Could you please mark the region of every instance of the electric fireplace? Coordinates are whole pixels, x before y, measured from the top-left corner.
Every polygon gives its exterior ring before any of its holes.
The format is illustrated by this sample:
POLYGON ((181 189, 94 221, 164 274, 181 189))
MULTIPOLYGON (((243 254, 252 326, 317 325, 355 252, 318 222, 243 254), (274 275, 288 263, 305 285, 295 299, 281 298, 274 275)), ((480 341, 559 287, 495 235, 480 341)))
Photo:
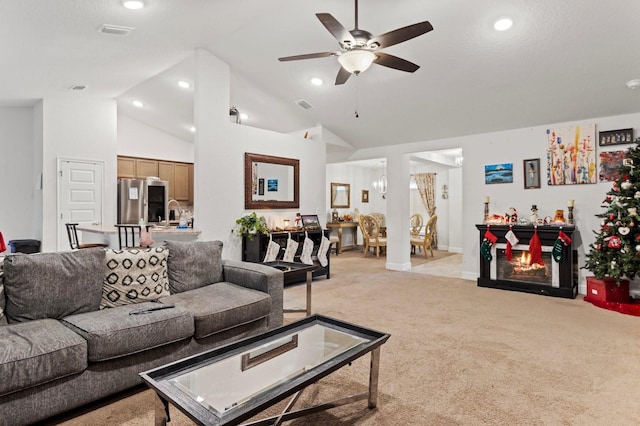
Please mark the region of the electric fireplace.
POLYGON ((566 226, 537 226, 537 232, 541 245, 541 257, 543 265, 535 263, 531 264, 531 254, 529 250, 530 239, 534 234, 535 226, 513 225, 512 229, 520 241, 511 248, 512 256, 511 261, 506 256, 507 244, 506 235, 510 229, 508 225, 475 225, 480 232, 480 245, 488 228, 498 239, 491 249, 492 259, 489 261, 480 256, 480 276, 477 282, 478 286, 525 292, 559 297, 576 298, 578 285, 577 262, 577 254, 572 244, 563 247, 562 262, 556 262, 552 256, 553 246, 561 229, 573 241, 575 228, 566 226))

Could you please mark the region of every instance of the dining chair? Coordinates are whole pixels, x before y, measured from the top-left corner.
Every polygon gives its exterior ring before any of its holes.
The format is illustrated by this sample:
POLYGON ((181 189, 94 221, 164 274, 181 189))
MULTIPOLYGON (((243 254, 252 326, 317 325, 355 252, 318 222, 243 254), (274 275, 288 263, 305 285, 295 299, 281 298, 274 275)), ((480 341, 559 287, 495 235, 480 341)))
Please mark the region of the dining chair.
POLYGON ((424 224, 423 221, 423 217, 421 214, 418 213, 414 214, 410 217, 411 237, 417 236, 419 235, 421 230, 422 230, 424 224))
POLYGON ((101 247, 108 247, 108 245, 103 243, 90 243, 80 244, 78 238, 77 229, 78 223, 65 223, 66 228, 71 249, 73 250, 90 248, 101 247))
POLYGON ((432 245, 433 241, 433 236, 437 222, 437 215, 435 214, 429 218, 425 226, 425 232, 424 236, 417 235, 410 238, 411 249, 415 254, 415 248, 418 247, 418 249, 423 248, 425 259, 427 256, 427 250, 428 248, 433 258, 433 249, 432 245))
MULTIPOLYGON (((120 251, 124 248, 147 248, 151 246, 148 244, 141 244, 140 240, 141 236, 141 229, 142 229, 140 225, 116 224, 118 231, 118 238, 120 251)), ((145 225, 145 229, 148 233, 150 225, 145 225)))
POLYGON ((385 237, 380 236, 380 226, 377 219, 370 215, 360 215, 359 224, 363 237, 363 249, 365 257, 366 257, 370 248, 375 248, 377 257, 379 257, 381 249, 386 248, 386 243, 387 241, 385 237))

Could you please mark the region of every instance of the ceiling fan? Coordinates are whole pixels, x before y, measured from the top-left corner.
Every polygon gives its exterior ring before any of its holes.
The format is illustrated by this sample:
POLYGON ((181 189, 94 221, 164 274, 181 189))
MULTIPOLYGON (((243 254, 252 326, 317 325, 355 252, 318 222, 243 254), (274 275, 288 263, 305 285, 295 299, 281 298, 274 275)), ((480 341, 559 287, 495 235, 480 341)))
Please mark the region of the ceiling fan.
POLYGON ((340 50, 332 52, 324 52, 283 57, 279 58, 280 61, 287 61, 337 56, 341 67, 338 72, 335 83, 337 85, 344 84, 352 74, 357 75, 369 68, 372 63, 407 72, 414 72, 420 67, 409 61, 380 51, 380 49, 392 46, 424 34, 434 29, 428 21, 421 22, 394 30, 374 37, 370 32, 358 28, 358 0, 355 0, 355 24, 354 29, 349 31, 329 13, 317 13, 316 15, 320 21, 339 42, 340 50))

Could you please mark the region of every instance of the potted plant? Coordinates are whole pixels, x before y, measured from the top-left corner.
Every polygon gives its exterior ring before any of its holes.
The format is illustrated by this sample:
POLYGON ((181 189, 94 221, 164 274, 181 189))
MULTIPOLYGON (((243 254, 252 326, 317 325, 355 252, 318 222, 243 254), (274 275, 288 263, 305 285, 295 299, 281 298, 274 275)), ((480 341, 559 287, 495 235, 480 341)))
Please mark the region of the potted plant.
POLYGON ((264 216, 258 216, 255 211, 250 214, 246 215, 239 218, 235 221, 236 225, 232 232, 235 231, 236 235, 241 236, 248 233, 248 239, 253 239, 253 234, 259 233, 267 235, 269 234, 269 230, 264 216))

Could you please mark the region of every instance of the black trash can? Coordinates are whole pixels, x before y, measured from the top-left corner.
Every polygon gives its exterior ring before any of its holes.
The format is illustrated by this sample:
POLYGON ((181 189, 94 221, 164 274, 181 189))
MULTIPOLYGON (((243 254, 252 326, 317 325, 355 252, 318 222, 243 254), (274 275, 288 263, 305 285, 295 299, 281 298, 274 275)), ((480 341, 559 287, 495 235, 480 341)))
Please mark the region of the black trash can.
POLYGON ((12 253, 23 253, 27 254, 36 253, 40 252, 40 246, 41 242, 39 240, 27 239, 22 239, 20 240, 12 240, 8 242, 10 248, 12 253))

